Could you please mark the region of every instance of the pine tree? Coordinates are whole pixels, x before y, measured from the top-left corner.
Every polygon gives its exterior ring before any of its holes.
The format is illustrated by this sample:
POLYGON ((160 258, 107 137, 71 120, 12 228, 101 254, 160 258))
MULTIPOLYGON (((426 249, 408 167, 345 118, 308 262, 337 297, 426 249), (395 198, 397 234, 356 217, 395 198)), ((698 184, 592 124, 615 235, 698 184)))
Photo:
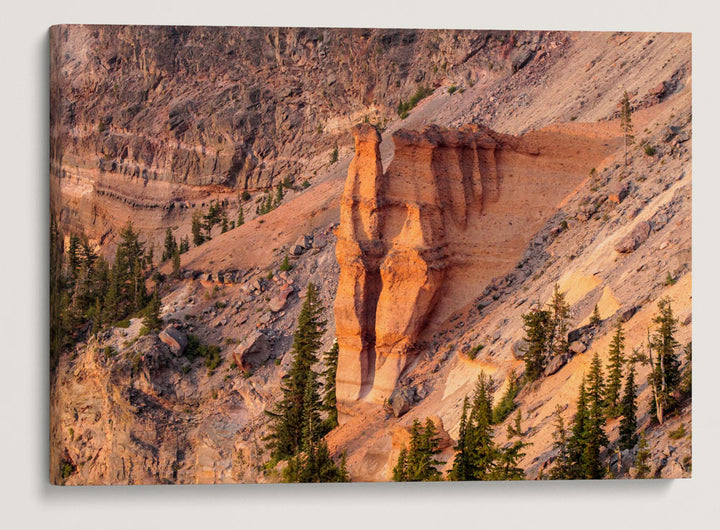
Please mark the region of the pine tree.
POLYGON ((178 249, 177 241, 173 235, 171 228, 167 228, 165 238, 164 245, 164 249, 162 255, 162 262, 166 261, 172 258, 178 249))
POLYGON ((283 188, 283 184, 281 183, 277 185, 277 190, 274 203, 275 207, 279 206, 282 202, 284 198, 283 188))
POLYGON ((688 342, 684 349, 686 360, 686 364, 682 374, 679 388, 681 393, 685 397, 690 397, 692 394, 692 343, 688 342))
POLYGON ((503 422, 512 412, 516 407, 515 399, 519 391, 519 384, 517 376, 514 370, 512 370, 508 377, 508 383, 505 392, 497 405, 493 408, 492 417, 492 423, 497 424, 503 422))
POLYGON ((557 405, 554 414, 555 419, 553 437, 553 449, 557 451, 557 455, 555 459, 555 464, 550 473, 550 478, 556 480, 570 479, 573 478, 573 473, 569 449, 569 442, 562 414, 562 409, 560 405, 557 405))
POLYGON ((271 433, 266 437, 271 453, 271 457, 274 462, 293 457, 300 451, 303 434, 303 416, 306 405, 305 394, 308 380, 316 380, 317 374, 311 369, 317 362, 317 352, 320 346, 320 340, 325 332, 326 322, 321 319, 323 308, 313 283, 308 284, 306 298, 298 318, 298 326, 294 335, 293 346, 293 362, 286 381, 281 386, 283 397, 276 405, 274 411, 267 411, 271 421, 271 433))
POLYGON ((468 443, 470 450, 470 473, 476 480, 488 480, 492 472, 494 462, 497 455, 497 451, 492 439, 492 431, 491 427, 492 411, 491 380, 481 371, 476 384, 469 419, 469 430, 468 443))
POLYGON ((615 327, 615 332, 610 346, 608 360, 608 377, 607 386, 605 394, 605 409, 607 417, 614 418, 620 414, 620 397, 622 382, 622 368, 625 361, 624 356, 624 338, 622 322, 619 318, 615 327))
POLYGON ((205 242, 205 238, 202 233, 202 213, 198 210, 194 210, 191 221, 191 231, 193 239, 193 243, 195 246, 199 246, 205 242))
POLYGON ((80 240, 78 236, 72 233, 69 238, 69 242, 67 254, 68 256, 68 275, 73 281, 76 277, 80 266, 80 240))
POLYGON ((282 271, 286 272, 291 270, 292 269, 292 265, 290 264, 288 255, 286 254, 279 268, 280 271, 282 271))
POLYGON ((408 449, 403 448, 400 453, 396 465, 393 470, 393 479, 399 481, 432 481, 441 479, 441 475, 437 468, 441 463, 435 457, 439 452, 439 440, 436 427, 431 419, 427 417, 424 427, 417 418, 415 419, 411 428, 411 437, 408 449))
POLYGON ((244 216, 243 207, 244 206, 240 205, 239 208, 238 216, 236 226, 240 226, 244 224, 244 216))
POLYGON ((179 248, 179 253, 182 254, 189 251, 190 247, 189 238, 190 237, 186 236, 181 239, 181 240, 179 248))
POLYGON ((648 462, 651 456, 651 452, 648 448, 647 441, 643 433, 641 434, 638 441, 638 449, 635 458, 634 465, 636 469, 636 478, 641 479, 647 478, 651 470, 648 462))
POLYGON ((521 480, 525 478, 525 473, 523 469, 519 467, 518 462, 526 455, 522 451, 526 446, 531 445, 518 440, 504 448, 498 452, 497 461, 493 467, 492 480, 521 480))
POLYGON ((679 385, 681 378, 679 368, 680 363, 675 351, 679 345, 674 336, 677 325, 677 320, 673 315, 670 299, 666 297, 658 300, 658 313, 652 320, 658 327, 649 342, 650 352, 651 372, 649 376, 649 383, 652 388, 657 411, 658 422, 662 423, 663 414, 674 406, 675 402, 673 394, 679 385), (652 357, 654 350, 656 358, 652 357))
POLYGON ((593 314, 591 315, 590 320, 590 324, 593 326, 597 326, 601 324, 602 320, 599 311, 598 305, 596 304, 594 308, 593 314))
POLYGON ((587 395, 585 383, 585 377, 583 374, 577 400, 577 406, 571 429, 571 434, 567 442, 568 462, 567 471, 568 469, 568 479, 585 478, 583 470, 583 459, 589 427, 588 412, 587 395))
POLYGON ((458 440, 455 446, 455 455, 452 468, 449 473, 449 479, 455 481, 465 481, 474 479, 471 467, 471 452, 473 448, 469 446, 468 431, 468 418, 469 406, 468 397, 466 396, 463 402, 462 413, 459 427, 458 440))
POLYGON ((595 479, 604 477, 604 470, 600 456, 601 447, 607 447, 609 442, 604 431, 606 420, 603 409, 604 385, 602 370, 599 357, 596 351, 592 361, 587 381, 588 416, 586 424, 585 443, 582 461, 585 478, 595 479))
POLYGON ((179 279, 180 277, 181 262, 179 249, 176 249, 172 257, 173 261, 173 271, 172 273, 174 278, 179 279))
POLYGON ((525 339, 527 343, 523 357, 525 364, 525 378, 531 382, 539 379, 542 375, 547 362, 547 354, 549 339, 549 331, 551 315, 549 311, 536 308, 527 313, 522 315, 524 323, 525 339))
POLYGON ((326 420, 326 430, 331 430, 338 425, 338 417, 336 393, 336 381, 339 351, 337 340, 335 340, 330 350, 324 354, 324 359, 326 368, 323 373, 324 381, 323 409, 329 414, 326 420))
POLYGON ((624 135, 625 163, 626 168, 628 164, 627 156, 628 146, 632 144, 634 140, 634 137, 632 133, 633 129, 631 118, 631 105, 627 91, 625 89, 621 102, 621 120, 620 125, 624 135))
POLYGON ((143 326, 149 331, 161 329, 163 322, 160 316, 161 304, 161 300, 158 291, 155 290, 148 306, 145 311, 145 315, 143 319, 143 326))
POLYGON ((555 284, 552 298, 550 302, 551 319, 550 324, 551 327, 548 356, 556 356, 565 355, 568 350, 568 343, 567 339, 570 311, 569 306, 560 290, 559 284, 555 284))
POLYGON ((507 433, 508 439, 516 436, 519 437, 523 435, 523 430, 521 424, 522 419, 522 415, 520 410, 518 410, 513 423, 507 427, 507 433))
POLYGON ((393 469, 393 481, 399 482, 403 482, 408 481, 407 461, 408 451, 406 447, 403 447, 399 453, 397 462, 393 469))
POLYGON ((622 417, 619 427, 619 446, 621 450, 632 449, 635 445, 637 441, 637 435, 635 434, 637 429, 637 406, 636 402, 637 394, 637 388, 635 382, 635 372, 634 363, 630 360, 628 366, 623 397, 621 403, 620 413, 622 417))
POLYGON ((228 230, 228 220, 226 215, 224 211, 223 210, 221 217, 221 233, 226 233, 228 230))

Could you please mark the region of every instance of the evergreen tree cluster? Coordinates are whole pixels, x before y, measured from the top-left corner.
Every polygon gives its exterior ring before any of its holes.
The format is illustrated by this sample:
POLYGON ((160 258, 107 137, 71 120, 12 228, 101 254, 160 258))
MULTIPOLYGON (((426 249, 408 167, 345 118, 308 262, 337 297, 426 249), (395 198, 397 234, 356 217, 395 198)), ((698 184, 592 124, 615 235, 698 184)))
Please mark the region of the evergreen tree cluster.
POLYGON ((278 184, 274 195, 271 190, 267 192, 265 197, 256 208, 256 215, 262 215, 268 213, 279 206, 282 202, 284 198, 284 185, 282 182, 278 184))
POLYGON ((648 358, 651 368, 649 383, 652 389, 653 401, 658 422, 662 424, 665 415, 674 409, 680 398, 680 386, 682 378, 680 371, 680 361, 677 350, 680 345, 674 336, 677 329, 677 320, 673 314, 671 300, 666 297, 658 300, 658 312, 652 321, 657 326, 655 331, 648 341, 649 345, 649 354, 648 358))
POLYGON ((326 355, 327 366, 323 385, 313 368, 318 362, 318 352, 327 324, 322 318, 323 308, 314 285, 310 283, 307 289, 307 295, 299 316, 293 342, 293 363, 287 377, 281 386, 282 398, 271 411, 266 411, 270 419, 271 433, 265 438, 271 453, 271 466, 285 459, 289 465, 283 470, 283 480, 287 482, 340 482, 349 480, 343 459, 340 466, 336 465, 330 455, 324 437, 337 422, 336 410, 323 420, 322 414, 335 404, 335 377, 337 362, 337 348, 336 344, 326 355), (324 386, 324 397, 320 397, 322 388, 324 386))
MULTIPOLYGON (((457 481, 480 480, 515 480, 524 478, 524 470, 517 465, 524 456, 522 449, 528 445, 519 439, 503 447, 498 447, 493 440, 492 419, 492 382, 482 371, 475 386, 472 402, 467 397, 464 399, 459 432, 452 468, 448 475, 448 479, 457 481)), ((513 430, 514 436, 520 437, 522 430, 518 419, 513 430)))
POLYGON ((546 310, 536 307, 528 313, 522 315, 527 345, 524 353, 525 371, 525 378, 531 382, 540 378, 549 362, 554 356, 564 355, 568 350, 567 337, 570 313, 569 306, 556 283, 552 298, 546 310))
POLYGON ((409 447, 403 447, 400 452, 397 463, 393 470, 393 481, 434 481, 442 479, 442 475, 437 468, 441 463, 435 457, 439 452, 439 439, 437 429, 432 420, 428 417, 423 426, 418 419, 415 419, 411 428, 409 447))
POLYGON ((605 380, 598 353, 593 356, 587 377, 583 376, 578 394, 576 411, 569 433, 565 429, 560 408, 556 409, 554 440, 554 448, 557 452, 556 464, 551 473, 551 479, 596 479, 604 477, 606 467, 602 457, 602 449, 610 446, 606 433, 607 419, 621 416, 619 445, 620 449, 632 449, 637 441, 637 390, 633 360, 624 358, 624 337, 622 322, 618 320, 609 350, 607 371, 609 376, 605 380), (626 364, 624 394, 622 391, 623 368, 626 364))
MULTIPOLYGON (((68 252, 64 251, 63 238, 54 220, 51 224, 50 265, 51 359, 56 359, 62 347, 81 339, 86 333, 100 330, 103 326, 111 324, 135 314, 142 314, 151 300, 145 287, 148 266, 152 265, 151 257, 130 222, 119 233, 120 238, 112 266, 103 257, 96 255, 86 239, 73 234, 69 236, 68 252)), ((148 309, 155 314, 149 321, 155 329, 159 316, 159 302, 148 309)))

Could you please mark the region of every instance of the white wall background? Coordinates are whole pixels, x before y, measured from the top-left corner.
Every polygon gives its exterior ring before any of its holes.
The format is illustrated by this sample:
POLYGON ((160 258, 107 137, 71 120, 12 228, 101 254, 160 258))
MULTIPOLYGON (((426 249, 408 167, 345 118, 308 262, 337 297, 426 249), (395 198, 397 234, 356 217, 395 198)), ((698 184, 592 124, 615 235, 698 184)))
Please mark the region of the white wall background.
POLYGON ((283 528, 471 528, 493 526, 501 528, 716 528, 720 519, 718 391, 719 353, 714 331, 718 314, 718 218, 715 214, 718 191, 718 61, 718 9, 700 0, 605 0, 588 3, 577 0, 518 0, 485 4, 480 0, 427 1, 257 0, 248 4, 238 0, 56 0, 4 1, 0 34, 2 59, 0 132, 2 155, 0 162, 0 398, 0 526, 7 528, 283 528), (584 483, 389 484, 229 486, 59 488, 48 485, 47 263, 48 189, 48 26, 59 23, 94 23, 467 28, 474 29, 528 29, 692 31, 694 62, 694 295, 694 476, 691 480, 584 483))

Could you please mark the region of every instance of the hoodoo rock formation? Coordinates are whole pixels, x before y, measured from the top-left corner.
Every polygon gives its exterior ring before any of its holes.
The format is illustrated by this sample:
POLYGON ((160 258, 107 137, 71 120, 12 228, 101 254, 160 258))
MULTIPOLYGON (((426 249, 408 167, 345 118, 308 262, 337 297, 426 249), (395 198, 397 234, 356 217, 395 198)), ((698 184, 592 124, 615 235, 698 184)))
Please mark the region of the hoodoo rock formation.
POLYGON ((405 371, 441 324, 459 309, 471 303, 493 277, 503 274, 516 263, 535 231, 556 211, 558 205, 588 174, 591 167, 607 155, 615 142, 601 136, 578 135, 563 129, 549 128, 520 137, 507 136, 477 125, 467 125, 455 130, 431 125, 421 131, 397 130, 392 137, 395 147, 394 159, 383 173, 379 146, 381 137, 371 124, 354 126, 355 155, 348 172, 341 204, 341 220, 337 233, 336 255, 341 268, 335 307, 336 333, 340 350, 336 395, 342 407, 359 400, 381 403, 391 395, 405 371))

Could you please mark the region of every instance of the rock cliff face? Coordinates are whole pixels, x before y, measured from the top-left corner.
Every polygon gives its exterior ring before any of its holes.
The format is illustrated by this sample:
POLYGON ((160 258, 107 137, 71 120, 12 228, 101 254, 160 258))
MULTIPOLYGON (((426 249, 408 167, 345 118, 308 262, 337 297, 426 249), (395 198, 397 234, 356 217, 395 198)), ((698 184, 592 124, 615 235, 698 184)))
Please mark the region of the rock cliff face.
POLYGON ((162 234, 166 227, 187 223, 182 209, 202 204, 213 193, 231 199, 241 191, 265 189, 287 179, 306 180, 327 166, 330 152, 339 144, 341 157, 349 146, 347 127, 364 118, 383 124, 395 117, 399 100, 407 101, 420 86, 437 86, 451 67, 458 78, 476 84, 509 71, 517 49, 531 54, 551 40, 563 41, 564 34, 463 31, 285 28, 245 28, 94 26, 56 26, 51 29, 51 172, 58 202, 62 205, 62 226, 97 239, 123 225, 131 215, 145 228, 162 234))
POLYGON ((395 156, 383 174, 379 148, 380 137, 373 126, 364 124, 353 127, 356 155, 350 166, 341 203, 341 215, 336 251, 341 270, 335 306, 337 336, 340 349, 337 392, 339 401, 347 404, 362 399, 380 403, 389 397, 424 343, 428 342, 437 326, 474 299, 491 278, 504 273, 515 264, 533 234, 555 211, 559 202, 588 175, 590 168, 607 155, 613 142, 604 137, 572 134, 552 128, 515 138, 472 124, 454 130, 431 125, 420 131, 398 130, 393 136, 395 156))

